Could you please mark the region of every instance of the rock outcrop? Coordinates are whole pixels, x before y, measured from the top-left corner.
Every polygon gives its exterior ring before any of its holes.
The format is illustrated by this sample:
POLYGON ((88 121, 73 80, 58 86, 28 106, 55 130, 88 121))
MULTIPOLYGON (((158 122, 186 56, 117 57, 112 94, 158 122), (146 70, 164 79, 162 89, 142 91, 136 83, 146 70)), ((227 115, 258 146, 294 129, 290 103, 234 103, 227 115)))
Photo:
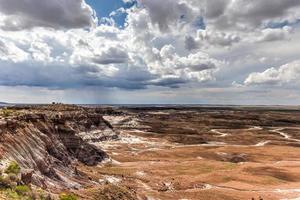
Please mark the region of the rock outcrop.
POLYGON ((24 181, 31 183, 43 188, 77 188, 85 181, 84 177, 80 177, 77 172, 76 163, 79 162, 89 166, 97 165, 100 162, 109 157, 106 153, 94 145, 90 142, 101 142, 102 140, 115 139, 119 137, 109 124, 96 109, 74 106, 55 105, 51 106, 43 106, 26 108, 22 107, 11 110, 10 116, 0 119, 0 152, 2 159, 14 160, 21 166, 24 171, 23 176, 24 181))

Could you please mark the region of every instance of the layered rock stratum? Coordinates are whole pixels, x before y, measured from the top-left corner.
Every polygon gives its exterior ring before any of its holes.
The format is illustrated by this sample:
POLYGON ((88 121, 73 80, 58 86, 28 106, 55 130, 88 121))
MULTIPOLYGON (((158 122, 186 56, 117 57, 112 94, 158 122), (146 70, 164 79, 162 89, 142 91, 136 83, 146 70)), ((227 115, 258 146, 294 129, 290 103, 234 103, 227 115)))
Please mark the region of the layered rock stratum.
POLYGON ((0 150, 1 166, 3 167, 11 161, 17 162, 22 169, 22 175, 25 182, 30 183, 41 188, 53 191, 64 189, 79 188, 83 185, 90 184, 88 177, 79 173, 76 166, 79 163, 89 166, 94 166, 109 157, 102 149, 90 143, 92 142, 98 142, 111 139, 118 139, 118 134, 113 129, 111 125, 105 120, 97 109, 63 105, 48 105, 46 106, 16 107, 2 110, 0 122, 0 150))

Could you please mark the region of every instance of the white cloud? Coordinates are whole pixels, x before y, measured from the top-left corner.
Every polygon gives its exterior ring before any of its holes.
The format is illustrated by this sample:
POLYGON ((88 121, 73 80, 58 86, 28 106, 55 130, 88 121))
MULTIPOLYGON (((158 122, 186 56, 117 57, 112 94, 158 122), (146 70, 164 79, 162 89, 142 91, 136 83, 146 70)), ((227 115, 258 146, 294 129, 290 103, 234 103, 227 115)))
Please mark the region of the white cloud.
POLYGON ((11 61, 14 63, 22 62, 23 61, 27 60, 28 56, 28 54, 21 49, 16 46, 13 42, 2 40, 4 39, 0 39, 0 60, 7 61, 11 61))
POLYGON ((262 42, 268 42, 280 40, 288 39, 292 31, 292 28, 288 26, 284 26, 283 28, 277 29, 273 29, 269 28, 262 30, 262 35, 259 37, 258 37, 257 41, 262 42))
POLYGON ((234 44, 234 43, 238 43, 241 39, 238 35, 238 34, 223 32, 214 31, 206 30, 199 30, 198 33, 198 37, 200 41, 202 41, 206 42, 210 45, 225 46, 230 46, 234 44))
POLYGON ((300 62, 299 60, 280 66, 279 68, 275 68, 273 67, 268 69, 263 72, 259 73, 251 73, 247 78, 244 83, 247 85, 268 84, 274 85, 285 84, 292 84, 299 83, 300 77, 300 62))
POLYGON ((51 62, 53 58, 52 59, 51 54, 52 48, 46 43, 35 41, 34 40, 31 44, 29 50, 28 48, 28 52, 31 52, 32 58, 34 60, 39 62, 43 62, 48 63, 46 62, 51 62))

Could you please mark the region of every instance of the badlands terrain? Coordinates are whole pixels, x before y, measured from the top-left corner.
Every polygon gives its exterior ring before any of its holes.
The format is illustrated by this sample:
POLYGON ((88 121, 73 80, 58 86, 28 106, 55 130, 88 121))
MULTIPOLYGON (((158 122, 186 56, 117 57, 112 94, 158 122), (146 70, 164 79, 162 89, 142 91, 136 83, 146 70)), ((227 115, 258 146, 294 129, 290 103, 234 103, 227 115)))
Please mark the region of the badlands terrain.
POLYGON ((296 107, 195 107, 182 106, 122 107, 84 107, 83 106, 57 105, 7 107, 0 110, 0 172, 0 199, 92 199, 147 199, 151 200, 162 199, 243 200, 296 200, 300 198, 300 109, 296 107))

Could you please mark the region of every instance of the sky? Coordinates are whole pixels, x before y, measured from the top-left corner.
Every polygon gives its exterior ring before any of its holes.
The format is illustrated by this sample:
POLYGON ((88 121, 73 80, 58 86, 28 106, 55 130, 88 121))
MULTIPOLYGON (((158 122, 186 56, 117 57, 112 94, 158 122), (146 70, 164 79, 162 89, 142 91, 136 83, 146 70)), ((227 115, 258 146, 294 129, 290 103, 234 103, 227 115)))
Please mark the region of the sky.
POLYGON ((56 102, 86 104, 226 104, 249 105, 300 105, 300 0, 143 0, 0 0, 0 101, 16 103, 45 103, 56 102))

